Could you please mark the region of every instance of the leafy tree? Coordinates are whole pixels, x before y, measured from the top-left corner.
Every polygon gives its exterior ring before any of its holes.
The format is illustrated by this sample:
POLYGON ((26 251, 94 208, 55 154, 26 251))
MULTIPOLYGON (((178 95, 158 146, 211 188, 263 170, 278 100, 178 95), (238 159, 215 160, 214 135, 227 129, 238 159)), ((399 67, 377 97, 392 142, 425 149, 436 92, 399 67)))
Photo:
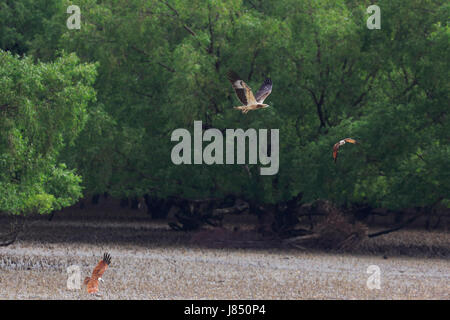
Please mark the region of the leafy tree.
MULTIPOLYGON (((149 192, 159 197, 177 196, 187 198, 223 197, 231 194, 261 203, 274 203, 288 200, 302 191, 304 202, 324 198, 344 206, 359 204, 396 209, 412 206, 432 206, 438 202, 448 203, 450 198, 449 171, 448 67, 448 4, 444 1, 378 1, 382 17, 381 30, 369 30, 366 26, 368 1, 292 0, 243 0, 207 1, 159 0, 107 1, 81 0, 76 3, 82 10, 81 30, 68 30, 65 26, 67 1, 44 10, 46 16, 29 18, 43 25, 42 31, 29 35, 29 53, 46 61, 54 61, 59 48, 75 53, 85 62, 98 62, 98 76, 94 85, 99 102, 87 110, 86 125, 72 144, 65 143, 55 162, 62 161, 82 174, 86 194, 108 192, 116 196, 140 196, 149 192), (259 176, 258 165, 240 166, 176 166, 170 160, 170 133, 177 128, 192 129, 194 120, 201 120, 206 127, 224 128, 276 128, 280 130, 280 170, 276 176, 259 176), (231 108, 238 103, 226 78, 228 69, 234 69, 255 91, 266 76, 273 78, 274 90, 267 100, 271 108, 243 115, 231 108), (355 137, 361 144, 342 147, 337 164, 332 161, 331 152, 333 144, 345 137, 355 137)), ((16 7, 26 4, 27 0, 20 0, 16 7)))
MULTIPOLYGON (((29 52, 33 42, 38 35, 46 33, 42 38, 48 40, 52 37, 53 33, 51 29, 48 25, 54 15, 62 8, 59 1, 51 0, 22 0, 18 1, 10 0, 2 0, 0 3, 0 46, 3 50, 22 55, 29 52), (46 32, 43 32, 44 28, 46 32)), ((55 34, 56 38, 59 35, 55 34)))
POLYGON ((95 92, 92 87, 96 73, 94 65, 81 63, 74 54, 64 54, 51 63, 34 63, 30 57, 20 58, 8 52, 0 51, 0 194, 0 211, 15 214, 26 214, 31 212, 46 213, 68 206, 76 202, 81 197, 81 177, 77 175, 73 169, 68 169, 64 163, 58 161, 59 152, 66 145, 72 144, 86 122, 87 104, 95 99, 95 92))

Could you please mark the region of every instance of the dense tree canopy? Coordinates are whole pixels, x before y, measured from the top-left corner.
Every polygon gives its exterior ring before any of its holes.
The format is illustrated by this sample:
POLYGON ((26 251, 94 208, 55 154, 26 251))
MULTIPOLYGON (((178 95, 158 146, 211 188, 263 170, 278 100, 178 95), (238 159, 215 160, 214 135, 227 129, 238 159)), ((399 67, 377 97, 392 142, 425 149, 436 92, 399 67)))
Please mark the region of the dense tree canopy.
MULTIPOLYGON (((376 1, 381 10, 381 29, 369 30, 366 25, 368 1, 290 0, 269 1, 263 0, 165 0, 97 1, 91 0, 34 2, 19 0, 2 4, 1 48, 34 57, 36 65, 29 58, 19 59, 2 52, 0 104, 16 105, 16 111, 3 108, 1 134, 1 188, 12 196, 20 186, 10 179, 20 170, 22 192, 31 192, 32 196, 47 193, 57 198, 79 193, 79 189, 61 191, 60 179, 70 179, 72 186, 81 175, 86 194, 108 192, 116 196, 139 196, 150 193, 162 198, 174 195, 189 198, 222 197, 231 194, 265 203, 284 201, 302 192, 306 202, 321 198, 346 206, 356 203, 395 209, 416 206, 427 206, 450 201, 450 123, 448 114, 449 72, 449 4, 444 1, 376 1), (259 165, 222 165, 174 165, 171 161, 171 133, 179 127, 192 131, 194 120, 201 120, 207 128, 280 129, 280 163, 278 175, 259 176, 259 165), (273 92, 266 101, 271 107, 243 115, 232 108, 238 103, 226 76, 229 69, 235 70, 255 90, 267 75, 274 81, 273 92), (81 8, 81 30, 66 28, 67 8, 72 3, 81 8), (361 144, 343 147, 335 165, 330 153, 335 142, 346 137, 356 138, 361 144), (49 186, 35 187, 34 179, 53 179, 51 192, 49 186), (95 75, 93 63, 98 63, 98 74, 94 84, 97 100, 89 86, 95 75), (26 84, 25 89, 15 80, 7 80, 14 75, 26 84), (62 50, 76 54, 59 57, 62 50)), ((0 211, 10 208, 2 197, 0 211)))
POLYGON ((94 100, 95 94, 92 85, 95 79, 95 66, 80 63, 79 59, 73 54, 69 55, 64 54, 51 63, 34 63, 30 57, 20 59, 7 52, 0 51, 0 162, 0 210, 12 213, 27 213, 32 212, 47 213, 75 203, 81 196, 81 178, 57 159, 63 146, 72 144, 78 133, 83 129, 86 117, 88 102, 94 100))

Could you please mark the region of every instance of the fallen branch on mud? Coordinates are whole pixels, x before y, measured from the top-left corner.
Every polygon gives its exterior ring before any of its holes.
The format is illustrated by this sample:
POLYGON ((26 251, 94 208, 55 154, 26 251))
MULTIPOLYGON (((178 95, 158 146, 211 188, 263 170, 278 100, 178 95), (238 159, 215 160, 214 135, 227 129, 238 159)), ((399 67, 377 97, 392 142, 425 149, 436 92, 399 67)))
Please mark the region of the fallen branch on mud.
POLYGON ((321 205, 323 209, 326 209, 327 215, 311 230, 304 230, 304 234, 297 236, 288 238, 283 240, 283 244, 303 248, 303 245, 307 245, 311 247, 319 247, 325 249, 331 249, 346 250, 356 246, 364 240, 367 236, 368 229, 367 226, 360 222, 351 223, 346 216, 330 203, 325 203, 325 205, 321 205))
POLYGON ((241 213, 249 208, 249 204, 246 202, 241 200, 237 200, 233 206, 231 207, 214 209, 213 212, 214 215, 235 214, 237 214, 241 213))
POLYGON ((418 218, 423 215, 424 215, 424 212, 422 212, 414 216, 397 226, 392 228, 381 231, 374 233, 368 235, 369 238, 371 238, 379 236, 393 232, 397 231, 405 227, 413 222, 418 218))
POLYGON ((437 199, 434 203, 427 207, 422 208, 418 214, 410 218, 404 222, 392 228, 384 230, 379 232, 373 233, 368 235, 369 238, 371 238, 397 231, 405 227, 413 222, 420 217, 426 214, 427 213, 429 214, 444 198, 445 197, 441 196, 437 198, 437 199))

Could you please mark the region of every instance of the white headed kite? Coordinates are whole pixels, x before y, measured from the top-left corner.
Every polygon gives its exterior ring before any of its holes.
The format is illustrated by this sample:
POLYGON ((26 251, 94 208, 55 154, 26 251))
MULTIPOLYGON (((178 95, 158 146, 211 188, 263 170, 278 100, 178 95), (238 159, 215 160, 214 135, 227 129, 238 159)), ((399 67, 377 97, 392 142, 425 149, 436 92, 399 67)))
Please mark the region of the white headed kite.
POLYGON ((272 82, 270 78, 266 78, 255 96, 250 88, 234 71, 229 71, 227 74, 228 78, 231 83, 234 90, 236 94, 239 99, 243 104, 243 106, 233 107, 236 109, 242 110, 242 113, 246 113, 251 110, 254 110, 263 108, 267 108, 269 105, 263 103, 272 90, 272 82))
POLYGON ((354 139, 350 138, 346 138, 336 143, 333 148, 333 158, 335 163, 336 163, 338 155, 338 151, 341 146, 348 142, 349 143, 355 144, 359 143, 354 139))

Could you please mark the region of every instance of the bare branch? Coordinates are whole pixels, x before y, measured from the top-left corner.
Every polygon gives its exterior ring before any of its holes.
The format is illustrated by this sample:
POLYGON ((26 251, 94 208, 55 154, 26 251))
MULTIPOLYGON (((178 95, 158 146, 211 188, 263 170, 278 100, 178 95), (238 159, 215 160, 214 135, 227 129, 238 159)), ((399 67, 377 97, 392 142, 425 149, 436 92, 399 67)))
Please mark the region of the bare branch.
POLYGON ((397 231, 412 223, 413 222, 418 218, 424 214, 424 211, 423 211, 418 214, 412 217, 406 221, 397 226, 393 228, 370 234, 369 233, 368 237, 371 238, 386 234, 396 231, 397 231))
POLYGON ((160 62, 157 62, 157 64, 161 66, 171 72, 174 73, 176 72, 176 70, 160 62))
POLYGON ((183 23, 183 28, 187 31, 192 35, 195 37, 197 36, 195 32, 188 26, 181 21, 180 15, 178 11, 171 5, 170 5, 168 1, 166 1, 160 0, 160 2, 167 6, 169 9, 175 13, 176 17, 179 21, 183 23))
POLYGON ((190 28, 186 25, 182 25, 184 26, 182 27, 195 37, 197 36, 195 32, 190 28))
MULTIPOLYGON (((177 72, 176 71, 176 70, 172 68, 161 62, 157 61, 158 62, 154 62, 148 61, 151 63, 155 63, 159 65, 169 71, 173 73, 177 72)), ((131 46, 132 49, 148 57, 150 55, 143 50, 133 45, 134 46, 131 46)))

